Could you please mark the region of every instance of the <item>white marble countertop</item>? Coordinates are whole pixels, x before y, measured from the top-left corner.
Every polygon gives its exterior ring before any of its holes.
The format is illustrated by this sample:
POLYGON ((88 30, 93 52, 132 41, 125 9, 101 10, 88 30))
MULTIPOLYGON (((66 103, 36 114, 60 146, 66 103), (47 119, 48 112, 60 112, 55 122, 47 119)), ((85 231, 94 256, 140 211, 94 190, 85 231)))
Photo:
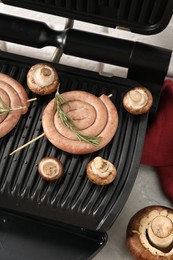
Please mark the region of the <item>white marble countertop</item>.
MULTIPOLYGON (((130 195, 121 213, 111 228, 108 232, 108 241, 106 245, 94 258, 94 260, 110 260, 114 259, 123 260, 123 259, 128 260, 133 259, 130 254, 126 246, 126 241, 125 241, 127 225, 132 215, 133 215, 140 209, 146 206, 153 205, 160 205, 172 207, 162 191, 158 179, 157 174, 153 168, 149 166, 143 166, 141 165, 139 169, 137 178, 130 195)), ((151 36, 138 35, 123 31, 80 22, 75 22, 74 26, 83 30, 87 30, 122 38, 129 39, 136 41, 140 41, 166 48, 173 49, 173 20, 171 20, 169 26, 161 33, 151 36)), ((85 60, 78 58, 63 55, 60 62, 68 65, 96 71, 101 70, 116 75, 125 76, 127 70, 110 65, 104 65, 97 62, 85 60)), ((1 12, 22 16, 27 18, 46 21, 49 25, 55 29, 62 29, 66 19, 45 14, 45 15, 35 12, 27 10, 23 12, 18 8, 14 8, 0 3, 1 12)), ((54 56, 55 48, 49 47, 39 50, 10 43, 6 43, 0 40, 0 49, 7 51, 24 55, 44 58, 49 61, 54 56)))

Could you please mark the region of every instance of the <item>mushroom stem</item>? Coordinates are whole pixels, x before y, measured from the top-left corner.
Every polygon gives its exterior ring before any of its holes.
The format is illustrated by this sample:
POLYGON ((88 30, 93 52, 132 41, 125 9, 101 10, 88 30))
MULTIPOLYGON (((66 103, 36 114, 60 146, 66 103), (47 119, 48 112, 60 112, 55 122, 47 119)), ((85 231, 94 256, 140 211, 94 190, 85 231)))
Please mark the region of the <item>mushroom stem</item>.
POLYGON ((133 106, 135 106, 139 107, 143 106, 147 103, 148 99, 147 94, 146 96, 145 92, 141 92, 137 90, 134 89, 134 90, 129 91, 129 97, 131 101, 130 101, 133 106))
POLYGON ((40 71, 40 74, 44 76, 45 77, 52 75, 51 74, 51 70, 48 68, 43 67, 40 71))
POLYGON ((98 156, 93 160, 93 161, 91 165, 93 173, 97 175, 102 178, 104 178, 108 177, 111 172, 113 168, 113 165, 108 161, 103 159, 102 157, 98 156))
POLYGON ((142 95, 139 91, 135 90, 131 90, 129 93, 131 99, 135 102, 139 102, 141 100, 142 96, 142 95))
POLYGON ((165 216, 157 216, 149 223, 148 230, 148 236, 151 243, 155 246, 160 249, 165 249, 169 247, 173 242, 173 224, 170 218, 169 218, 165 216))
POLYGON ((42 158, 38 165, 38 171, 40 175, 44 179, 48 181, 53 181, 58 179, 62 176, 63 170, 63 166, 60 160, 56 158, 52 157, 45 157, 43 158, 42 158))
POLYGON ((51 176, 53 177, 59 174, 59 168, 60 168, 58 163, 53 160, 49 159, 45 161, 41 164, 40 170, 44 172, 44 175, 48 177, 51 176))

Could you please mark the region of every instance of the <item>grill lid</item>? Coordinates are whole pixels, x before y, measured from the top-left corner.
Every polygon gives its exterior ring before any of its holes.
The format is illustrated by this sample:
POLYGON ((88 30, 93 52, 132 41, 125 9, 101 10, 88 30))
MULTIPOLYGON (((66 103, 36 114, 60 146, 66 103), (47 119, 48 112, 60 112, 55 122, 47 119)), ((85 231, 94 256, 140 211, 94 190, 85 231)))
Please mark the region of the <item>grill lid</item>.
POLYGON ((33 10, 35 10, 56 15, 101 25, 114 28, 118 26, 126 27, 133 32, 143 34, 152 34, 157 33, 161 31, 166 27, 170 20, 173 12, 173 0, 95 0, 97 1, 89 0, 41 0, 3 0, 4 3, 33 10))

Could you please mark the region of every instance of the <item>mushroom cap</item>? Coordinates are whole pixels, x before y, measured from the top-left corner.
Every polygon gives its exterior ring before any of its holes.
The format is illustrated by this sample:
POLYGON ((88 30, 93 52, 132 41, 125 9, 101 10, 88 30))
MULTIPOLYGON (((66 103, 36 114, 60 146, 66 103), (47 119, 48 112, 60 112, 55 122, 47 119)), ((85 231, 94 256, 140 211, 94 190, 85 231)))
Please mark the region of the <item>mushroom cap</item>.
MULTIPOLYGON (((171 245, 165 249, 159 247, 159 248, 155 245, 153 244, 149 237, 148 230, 150 224, 154 219, 154 223, 157 217, 163 216, 163 220, 166 216, 173 225, 173 210, 169 208, 162 206, 150 206, 142 209, 137 212, 130 220, 127 227, 127 234, 126 232, 127 244, 129 250, 136 260, 141 260, 145 259, 149 260, 153 260, 157 259, 162 260, 166 259, 173 260, 173 241, 171 236, 171 245)), ((173 235, 173 231, 172 229, 171 235, 172 236, 173 235)))
POLYGON ((54 181, 58 179, 62 176, 63 172, 63 166, 60 160, 56 158, 52 157, 45 157, 41 159, 38 165, 38 171, 40 175, 44 180, 49 181, 54 181))
POLYGON ((37 94, 42 95, 46 95, 54 93, 57 89, 58 88, 59 80, 58 74, 56 70, 52 65, 45 63, 39 63, 34 65, 30 68, 30 69, 27 74, 27 84, 31 91, 37 94))
POLYGON ((89 180, 95 184, 100 185, 105 185, 109 184, 114 181, 114 180, 116 176, 116 169, 114 165, 110 162, 109 161, 104 159, 100 157, 96 157, 88 163, 86 170, 87 176, 89 180), (92 166, 95 162, 96 172, 98 172, 100 167, 102 170, 101 174, 96 174, 93 172, 93 168, 92 166), (109 167, 108 171, 107 171, 106 167, 107 169, 106 163, 109 167))
POLYGON ((151 107, 153 103, 153 98, 151 93, 147 88, 140 86, 138 86, 131 90, 126 93, 123 98, 123 105, 126 110, 130 113, 136 115, 144 114, 144 113, 148 112, 151 107))

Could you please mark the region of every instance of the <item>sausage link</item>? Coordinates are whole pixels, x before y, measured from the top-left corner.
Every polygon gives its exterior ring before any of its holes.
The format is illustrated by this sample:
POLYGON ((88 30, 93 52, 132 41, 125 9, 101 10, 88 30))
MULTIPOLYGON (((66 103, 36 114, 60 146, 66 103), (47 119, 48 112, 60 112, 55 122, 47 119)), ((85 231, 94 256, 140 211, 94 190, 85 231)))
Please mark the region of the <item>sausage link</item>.
MULTIPOLYGON (((4 120, 0 123, 0 138, 1 138, 7 134, 15 127, 19 120, 21 116, 22 111, 21 110, 23 109, 18 109, 20 110, 15 110, 8 113, 4 120)), ((21 101, 18 94, 14 89, 14 88, 9 85, 8 84, 4 82, 0 82, 0 88, 7 93, 10 98, 10 104, 9 104, 11 108, 16 108, 17 106, 21 106, 21 101)))
POLYGON ((14 79, 7 75, 3 73, 0 73, 0 81, 3 82, 7 83, 9 85, 13 88, 14 88, 20 98, 21 102, 21 106, 23 107, 22 112, 22 114, 25 114, 28 110, 29 103, 27 102, 28 98, 27 94, 23 86, 18 82, 14 79))
MULTIPOLYGON (((0 108, 5 108, 10 107, 10 98, 7 92, 6 92, 2 89, 0 87, 0 99, 1 97, 0 104, 0 108)), ((8 114, 3 114, 5 115, 0 115, 0 124, 4 121, 8 114)))
POLYGON ((102 138, 102 145, 104 146, 109 142, 108 140, 113 138, 113 136, 114 136, 118 126, 118 114, 117 110, 115 106, 108 96, 104 95, 103 94, 100 98, 105 105, 107 109, 108 115, 107 123, 108 122, 100 135, 102 138))
MULTIPOLYGON (((83 91, 70 91, 72 92, 67 92, 62 94, 63 97, 67 100, 69 105, 61 106, 64 110, 70 117, 81 133, 86 135, 93 136, 98 136, 104 128, 107 122, 107 110, 104 104, 100 100, 99 98, 87 92, 83 91)), ((75 134, 63 124, 60 118, 55 114, 54 120, 55 126, 58 132, 64 136, 70 139, 74 140, 78 140, 75 134)))
MULTIPOLYGON (((82 102, 87 102, 95 108, 96 114, 99 119, 94 120, 98 121, 95 125, 95 129, 93 126, 95 122, 92 125, 94 133, 94 136, 101 136, 101 143, 97 146, 84 142, 72 137, 69 138, 69 134, 64 133, 57 131, 57 119, 56 108, 54 104, 55 100, 54 99, 48 104, 43 113, 42 119, 42 123, 45 134, 51 143, 58 148, 70 153, 75 154, 85 154, 97 151, 104 147, 104 146, 108 144, 113 137, 116 131, 118 124, 118 115, 117 110, 111 100, 107 96, 103 95, 99 98, 87 92, 83 91, 72 91, 64 93, 63 92, 63 96, 68 102, 80 100, 82 102), (102 125, 101 129, 98 130, 99 125, 102 125), (97 130, 98 134, 96 135, 97 130)), ((88 135, 87 129, 85 129, 85 134, 88 135)), ((65 132, 68 129, 63 128, 65 132)), ((84 131, 81 132, 84 133, 84 131)))

